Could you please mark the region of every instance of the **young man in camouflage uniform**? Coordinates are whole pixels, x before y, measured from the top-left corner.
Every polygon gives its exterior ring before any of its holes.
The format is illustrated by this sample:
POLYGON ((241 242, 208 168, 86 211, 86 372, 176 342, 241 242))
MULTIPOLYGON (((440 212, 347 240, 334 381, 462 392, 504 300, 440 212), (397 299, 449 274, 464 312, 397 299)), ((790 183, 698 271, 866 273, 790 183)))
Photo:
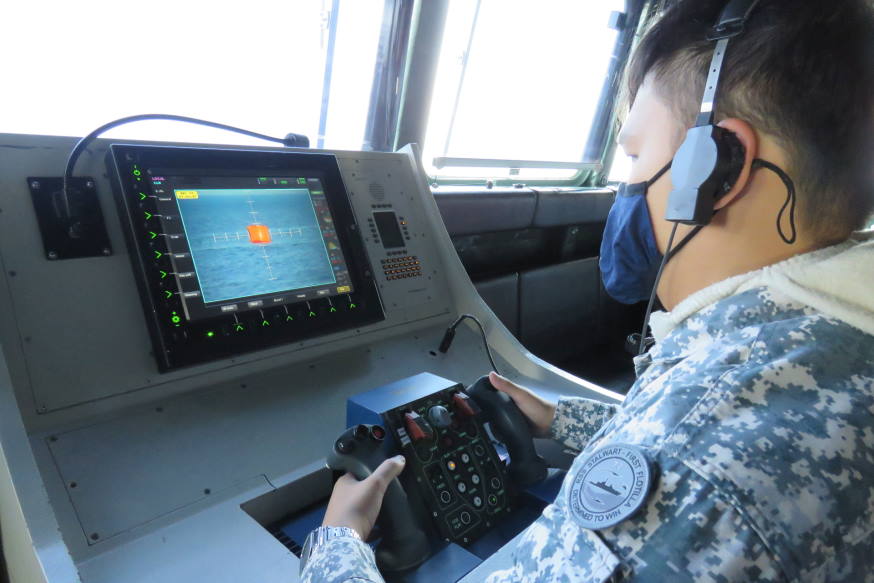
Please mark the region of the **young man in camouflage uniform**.
MULTIPOLYGON (((524 532, 513 552, 513 567, 490 575, 489 581, 874 581, 874 239, 858 231, 874 211, 871 145, 874 80, 872 7, 867 0, 840 0, 831 3, 764 0, 753 11, 744 33, 732 41, 725 58, 715 114, 719 125, 734 133, 746 149, 743 168, 733 188, 717 202, 714 219, 668 262, 656 291, 667 312, 655 313, 651 323, 656 345, 635 362, 639 377, 621 406, 568 397, 554 405, 494 374, 492 384, 511 396, 541 436, 551 436, 579 453, 555 502, 524 532), (640 494, 640 508, 600 527, 586 510, 585 474, 611 451, 636 452, 645 458, 650 487, 640 494), (787 185, 778 176, 782 168, 797 190, 797 217, 786 210, 787 185), (779 169, 771 173, 753 160, 764 160, 779 169)), ((673 156, 695 117, 714 44, 705 38, 725 2, 706 0, 684 0, 673 7, 648 32, 636 50, 629 72, 630 110, 619 141, 634 161, 631 182, 647 181, 643 206, 651 218, 643 232, 616 233, 609 221, 604 243, 616 254, 628 253, 627 237, 649 240, 664 254, 672 224, 662 219, 671 185, 670 173, 649 181, 673 156)), ((386 482, 402 470, 402 460, 392 459, 363 483, 347 477, 338 482, 324 524, 351 527, 363 538, 373 525, 386 482)), ((354 536, 335 538, 313 552, 301 575, 305 581, 381 581, 370 550, 354 536)), ((618 296, 640 299, 640 277, 625 273, 607 287, 618 296)), ((690 227, 680 226, 677 237, 685 237, 690 227)))

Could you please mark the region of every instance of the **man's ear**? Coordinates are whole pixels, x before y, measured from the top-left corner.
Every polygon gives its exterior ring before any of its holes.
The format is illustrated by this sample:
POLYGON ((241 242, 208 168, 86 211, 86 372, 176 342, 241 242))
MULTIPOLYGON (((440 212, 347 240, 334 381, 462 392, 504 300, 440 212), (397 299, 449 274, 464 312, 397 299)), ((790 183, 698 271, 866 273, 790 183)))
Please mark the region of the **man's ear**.
POLYGON ((715 202, 714 210, 722 209, 738 198, 744 191, 750 179, 752 162, 757 156, 758 139, 756 133, 752 126, 747 122, 737 118, 729 118, 721 121, 717 125, 733 133, 744 147, 745 155, 742 169, 733 187, 715 202))

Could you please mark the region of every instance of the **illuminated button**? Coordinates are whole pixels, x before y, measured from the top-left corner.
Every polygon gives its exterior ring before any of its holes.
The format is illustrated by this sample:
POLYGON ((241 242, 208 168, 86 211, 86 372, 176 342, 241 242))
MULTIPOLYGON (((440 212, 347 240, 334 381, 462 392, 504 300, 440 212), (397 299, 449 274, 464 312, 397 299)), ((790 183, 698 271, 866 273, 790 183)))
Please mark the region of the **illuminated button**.
POLYGON ((216 336, 216 332, 212 331, 207 331, 205 334, 206 338, 213 338, 216 336))
POLYGON ((450 461, 447 461, 447 468, 451 471, 455 471, 457 467, 456 463, 452 460, 448 460, 450 461))
POLYGON ((466 464, 469 463, 471 458, 470 457, 467 453, 463 453, 461 456, 461 461, 466 464))
POLYGON ((474 474, 471 476, 471 480, 474 485, 478 485, 480 483, 481 479, 479 475, 478 474, 474 474))
POLYGON ((457 490, 461 493, 465 493, 467 489, 467 487, 466 483, 462 481, 457 484, 457 490))
POLYGON ((139 168, 134 168, 133 172, 131 173, 135 176, 141 176, 142 174, 141 170, 137 169, 139 168))
POLYGON ((483 505, 483 501, 479 496, 475 496, 472 501, 474 506, 478 508, 479 508, 483 505))
POLYGON ((498 499, 496 495, 492 494, 490 494, 487 499, 489 504, 489 505, 494 506, 498 504, 498 499))

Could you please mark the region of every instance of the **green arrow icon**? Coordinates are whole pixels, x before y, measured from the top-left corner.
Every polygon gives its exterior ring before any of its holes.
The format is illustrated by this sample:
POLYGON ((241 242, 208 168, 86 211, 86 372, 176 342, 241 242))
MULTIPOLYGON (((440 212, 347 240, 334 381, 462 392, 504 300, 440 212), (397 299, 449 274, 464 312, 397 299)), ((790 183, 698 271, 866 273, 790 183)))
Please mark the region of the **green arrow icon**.
POLYGON ((150 239, 154 240, 157 237, 157 233, 152 231, 149 231, 150 239))
POLYGON ((262 327, 268 327, 270 326, 270 322, 269 321, 265 319, 266 320, 262 320, 262 324, 261 322, 262 327))
POLYGON ((293 316, 289 315, 286 317, 286 321, 292 321, 294 320, 293 316))
POLYGON ((139 194, 138 192, 141 201, 145 200, 146 197, 147 199, 147 195, 144 193, 140 192, 139 194))
POLYGON ((329 310, 329 312, 333 313, 337 311, 337 309, 335 307, 331 306, 329 310))
POLYGON ((147 211, 144 211, 145 219, 147 220, 151 219, 153 215, 147 211))
POLYGON ((155 258, 156 260, 160 259, 163 255, 163 253, 159 251, 155 250, 154 252, 155 254, 155 258))
POLYGON ((316 313, 314 311, 310 311, 308 315, 311 317, 311 318, 316 316, 316 313))
POLYGON ((159 269, 160 274, 160 278, 162 279, 166 278, 168 274, 166 271, 160 270, 159 269))
POLYGON ((238 332, 239 332, 244 330, 244 326, 242 324, 238 323, 236 324, 235 325, 235 331, 238 332))
POLYGON ((169 299, 172 297, 173 293, 173 292, 169 290, 165 290, 164 292, 165 294, 165 299, 169 299))
POLYGON ((354 303, 350 303, 349 306, 350 309, 354 309, 358 306, 354 303))

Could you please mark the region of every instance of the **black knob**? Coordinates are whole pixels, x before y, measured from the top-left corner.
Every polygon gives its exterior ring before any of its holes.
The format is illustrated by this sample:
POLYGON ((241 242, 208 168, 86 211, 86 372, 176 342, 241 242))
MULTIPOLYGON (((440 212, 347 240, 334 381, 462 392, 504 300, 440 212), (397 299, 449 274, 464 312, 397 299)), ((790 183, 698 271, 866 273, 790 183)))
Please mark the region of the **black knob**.
POLYGON ((430 408, 428 412, 428 417, 432 424, 436 425, 438 427, 448 427, 451 423, 451 415, 448 409, 441 405, 437 405, 430 408))

